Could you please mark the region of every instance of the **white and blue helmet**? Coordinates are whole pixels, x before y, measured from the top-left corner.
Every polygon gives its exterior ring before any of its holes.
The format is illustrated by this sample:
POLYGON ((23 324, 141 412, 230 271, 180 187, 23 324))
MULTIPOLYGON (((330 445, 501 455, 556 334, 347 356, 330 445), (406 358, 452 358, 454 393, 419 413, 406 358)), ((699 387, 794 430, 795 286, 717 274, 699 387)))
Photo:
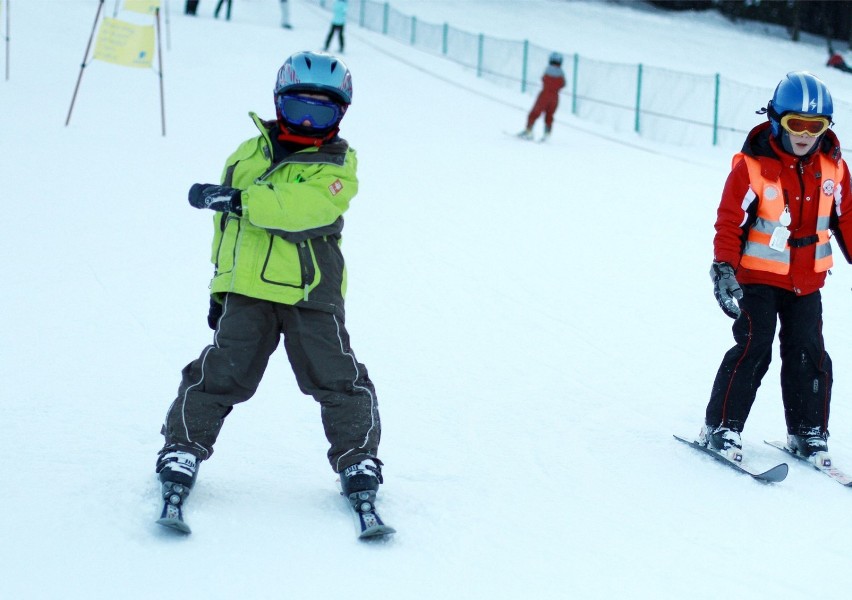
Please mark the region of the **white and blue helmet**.
POLYGON ((786 78, 779 83, 767 108, 773 136, 779 137, 780 131, 780 118, 787 113, 795 113, 812 116, 826 116, 831 122, 833 114, 833 105, 832 98, 824 82, 808 71, 795 71, 787 74, 786 78))
POLYGON ((348 106, 352 100, 352 82, 351 73, 343 61, 327 53, 320 52, 303 51, 294 54, 287 59, 278 71, 274 92, 275 96, 304 92, 321 93, 326 94, 343 106, 348 106))

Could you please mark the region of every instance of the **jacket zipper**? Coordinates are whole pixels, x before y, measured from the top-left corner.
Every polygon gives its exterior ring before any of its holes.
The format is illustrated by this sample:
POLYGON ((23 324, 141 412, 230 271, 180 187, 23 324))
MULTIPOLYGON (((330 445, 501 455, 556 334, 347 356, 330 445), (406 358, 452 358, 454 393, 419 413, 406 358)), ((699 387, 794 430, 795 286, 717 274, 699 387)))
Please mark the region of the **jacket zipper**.
POLYGON ((307 241, 302 241, 297 245, 302 269, 302 279, 304 296, 304 300, 308 302, 310 281, 312 280, 311 274, 312 258, 309 246, 307 241))

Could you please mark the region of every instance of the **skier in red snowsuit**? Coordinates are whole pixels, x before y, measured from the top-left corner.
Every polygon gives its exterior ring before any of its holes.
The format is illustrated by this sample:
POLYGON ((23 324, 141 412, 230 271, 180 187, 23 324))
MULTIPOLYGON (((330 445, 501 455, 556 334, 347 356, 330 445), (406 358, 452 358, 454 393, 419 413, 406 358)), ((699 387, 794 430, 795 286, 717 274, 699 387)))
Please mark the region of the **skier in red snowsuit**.
POLYGON ((730 457, 742 456, 741 434, 773 355, 773 342, 780 322, 780 382, 787 432, 787 448, 818 466, 826 466, 828 430, 833 374, 832 362, 824 345, 821 292, 832 264, 832 237, 847 261, 852 263, 852 194, 848 166, 842 158, 840 142, 832 130, 833 102, 825 83, 809 72, 795 71, 783 78, 764 111, 769 119, 751 130, 741 151, 735 155, 722 195, 715 224, 714 257, 710 272, 716 298, 725 314, 734 319, 732 331, 735 344, 724 356, 713 384, 698 442, 730 457))
POLYGON ((847 73, 852 72, 852 67, 848 66, 842 56, 838 53, 833 53, 829 58, 825 66, 833 67, 847 73))
POLYGON ((549 58, 549 63, 542 78, 542 89, 538 96, 534 105, 528 116, 526 129, 518 135, 526 139, 532 139, 533 135, 532 130, 534 124, 541 114, 544 113, 545 130, 542 141, 546 140, 550 134, 559 99, 559 92, 565 85, 565 76, 561 67, 562 61, 562 55, 554 51, 549 58))

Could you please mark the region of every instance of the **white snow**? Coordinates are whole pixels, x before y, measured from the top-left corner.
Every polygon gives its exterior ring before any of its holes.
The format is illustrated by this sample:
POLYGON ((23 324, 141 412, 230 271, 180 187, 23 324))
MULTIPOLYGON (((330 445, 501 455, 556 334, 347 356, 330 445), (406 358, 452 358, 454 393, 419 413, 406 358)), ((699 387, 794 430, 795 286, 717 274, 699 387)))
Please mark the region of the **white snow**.
MULTIPOLYGON (((158 488, 153 469, 161 422, 178 386, 180 371, 212 339, 206 321, 212 215, 188 207, 185 194, 193 182, 217 182, 226 156, 255 131, 248 110, 270 117, 275 70, 291 51, 321 48, 330 14, 302 0, 291 3, 292 30, 280 30, 277 1, 236 0, 231 22, 212 20, 214 0, 203 0, 197 18, 182 15, 182 2, 172 2, 164 64, 167 136, 161 136, 157 74, 95 62, 86 67, 69 127, 63 126, 96 10, 96 0, 31 0, 11 3, 11 78, 0 82, 3 286, 0 295, 0 474, 0 599, 442 599, 785 598, 816 594, 826 600, 846 598, 852 492, 799 463, 781 485, 759 485, 674 441, 671 434, 697 435, 716 367, 731 343, 730 322, 715 304, 708 275, 716 206, 735 148, 667 146, 573 118, 563 104, 549 144, 526 144, 501 133, 521 129, 534 97, 492 85, 459 66, 349 24, 345 59, 354 73, 354 101, 342 131, 359 152, 361 189, 348 214, 343 246, 349 266, 348 325, 357 357, 368 366, 381 400, 385 483, 378 502, 383 515, 400 532, 387 544, 358 543, 328 464, 318 405, 298 391, 283 351, 276 353, 256 397, 229 415, 212 459, 204 463, 186 511, 194 534, 182 539, 156 526, 158 488)), ((635 5, 544 0, 393 1, 393 6, 425 20, 598 58, 723 76, 771 89, 788 70, 809 69, 825 79, 836 99, 852 100, 852 75, 825 69, 825 47, 812 36, 795 45, 777 29, 728 21, 711 13, 665 13, 635 5)), ((830 447, 836 465, 852 470, 852 270, 835 251, 836 268, 824 291, 825 338, 836 369, 830 447)), ((777 357, 766 377, 743 435, 746 460, 767 468, 785 458, 761 440, 784 438, 777 357)), ((852 114, 835 114, 840 140, 850 145, 852 114)))

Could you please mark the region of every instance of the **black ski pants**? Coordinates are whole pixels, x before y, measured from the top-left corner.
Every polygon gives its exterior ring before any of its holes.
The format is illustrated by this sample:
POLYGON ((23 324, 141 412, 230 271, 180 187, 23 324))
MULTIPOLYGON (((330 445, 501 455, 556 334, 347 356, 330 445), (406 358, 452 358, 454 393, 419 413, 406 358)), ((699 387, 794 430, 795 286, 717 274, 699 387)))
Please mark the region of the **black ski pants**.
POLYGON ((334 314, 256 299, 232 293, 226 294, 212 344, 183 369, 177 397, 169 408, 162 432, 165 438, 165 447, 189 451, 203 460, 209 457, 224 421, 235 405, 252 397, 257 390, 270 358, 283 334, 286 352, 301 391, 313 397, 321 406, 321 417, 329 445, 328 458, 334 471, 338 472, 367 458, 376 458, 381 429, 376 393, 365 366, 356 361, 342 317, 334 314))
POLYGON ((344 51, 344 25, 338 25, 332 24, 324 44, 324 49, 328 52, 333 37, 336 31, 338 35, 339 49, 340 53, 344 51))
POLYGON ((832 382, 832 362, 825 350, 822 332, 822 305, 819 291, 803 296, 777 287, 765 285, 742 285, 744 296, 739 302, 741 313, 734 323, 732 330, 736 345, 726 353, 717 373, 706 412, 706 424, 712 426, 723 425, 737 431, 742 431, 762 380, 770 363, 777 321, 780 321, 781 390, 788 434, 807 435, 827 432, 832 382))

